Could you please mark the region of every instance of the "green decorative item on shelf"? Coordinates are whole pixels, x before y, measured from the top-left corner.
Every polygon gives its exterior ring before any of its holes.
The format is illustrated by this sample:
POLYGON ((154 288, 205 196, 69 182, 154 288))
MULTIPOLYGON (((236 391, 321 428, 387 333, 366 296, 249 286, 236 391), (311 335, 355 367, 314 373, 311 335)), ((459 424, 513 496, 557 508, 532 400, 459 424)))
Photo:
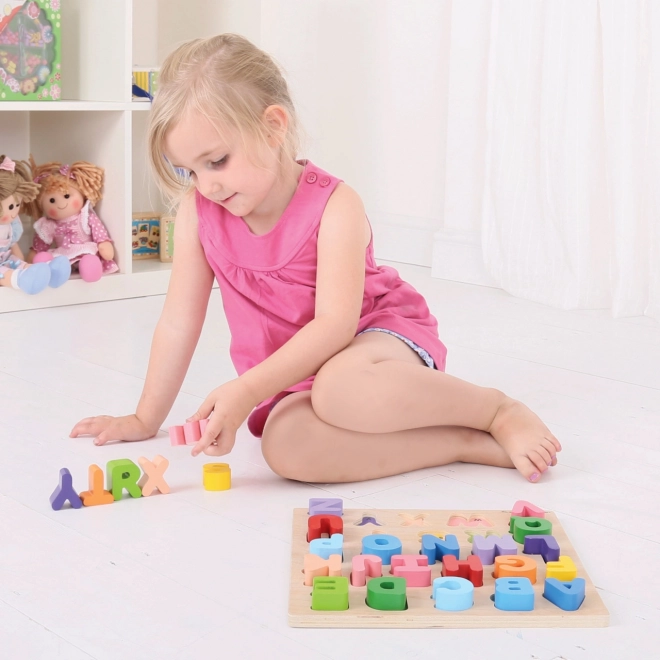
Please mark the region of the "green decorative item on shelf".
POLYGON ((61 0, 2 0, 0 11, 0 101, 22 100, 56 101, 61 98, 61 0))
POLYGON ((172 216, 162 216, 160 222, 160 248, 159 257, 161 262, 172 262, 173 258, 174 238, 174 222, 175 218, 172 216))

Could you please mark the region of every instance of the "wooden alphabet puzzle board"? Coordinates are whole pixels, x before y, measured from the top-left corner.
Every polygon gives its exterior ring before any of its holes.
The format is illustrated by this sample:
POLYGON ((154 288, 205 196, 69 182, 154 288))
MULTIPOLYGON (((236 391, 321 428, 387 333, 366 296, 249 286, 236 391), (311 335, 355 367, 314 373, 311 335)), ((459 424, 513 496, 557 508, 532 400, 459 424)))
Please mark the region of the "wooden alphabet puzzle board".
MULTIPOLYGON (((453 612, 436 609, 431 587, 410 587, 406 589, 408 608, 402 611, 383 611, 370 608, 366 603, 367 587, 355 587, 350 584, 352 557, 361 553, 363 536, 374 534, 390 534, 401 539, 403 554, 419 554, 422 534, 442 535, 454 534, 458 539, 461 561, 471 554, 473 535, 508 534, 511 512, 500 510, 475 511, 435 510, 344 510, 342 518, 344 535, 342 576, 349 578, 349 609, 342 611, 317 611, 311 609, 311 586, 305 586, 303 573, 304 557, 309 551, 309 544, 306 540, 309 514, 307 509, 296 508, 293 519, 292 562, 290 589, 289 624, 294 627, 381 628, 463 628, 528 627, 603 627, 609 625, 609 613, 555 514, 549 512, 544 515, 552 524, 552 533, 564 555, 571 556, 577 568, 577 576, 586 580, 585 598, 578 610, 564 611, 543 597, 546 568, 541 555, 523 555, 537 562, 537 580, 534 586, 534 609, 530 611, 505 611, 496 609, 491 598, 495 591, 494 565, 484 565, 483 586, 474 589, 474 605, 468 610, 453 612)), ((442 562, 436 562, 431 568, 432 580, 441 576, 442 562)), ((383 565, 383 576, 390 576, 390 566, 383 565)), ((518 554, 522 556, 523 546, 518 544, 518 554)))

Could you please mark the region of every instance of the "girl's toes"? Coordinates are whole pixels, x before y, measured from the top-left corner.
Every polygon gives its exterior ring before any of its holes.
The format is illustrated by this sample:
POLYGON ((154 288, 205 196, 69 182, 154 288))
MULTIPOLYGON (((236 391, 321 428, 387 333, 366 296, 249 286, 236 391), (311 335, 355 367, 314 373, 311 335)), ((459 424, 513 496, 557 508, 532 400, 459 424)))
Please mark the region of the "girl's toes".
POLYGON ((538 481, 541 475, 541 472, 527 456, 521 455, 517 456, 512 456, 511 458, 516 468, 527 480, 534 482, 538 481))
POLYGON ((537 450, 532 450, 528 452, 528 458, 535 466, 540 473, 542 473, 548 469, 548 463, 551 457, 545 458, 541 452, 537 450))
POLYGON ((557 461, 558 462, 556 457, 553 457, 551 462, 550 465, 552 467, 557 465, 557 461))

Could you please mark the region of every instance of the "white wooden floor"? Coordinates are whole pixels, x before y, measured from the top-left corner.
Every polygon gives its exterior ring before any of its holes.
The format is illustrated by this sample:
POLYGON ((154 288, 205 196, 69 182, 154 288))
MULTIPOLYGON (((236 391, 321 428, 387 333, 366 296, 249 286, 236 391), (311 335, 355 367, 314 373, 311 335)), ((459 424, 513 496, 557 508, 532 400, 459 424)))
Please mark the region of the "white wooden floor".
MULTIPOLYGON (((172 447, 165 434, 146 442, 95 447, 89 439, 68 439, 69 428, 82 416, 132 412, 142 387, 151 335, 164 299, 156 297, 0 315, 1 356, 0 365, 0 657, 10 659, 191 659, 434 658, 455 656, 464 660, 657 659, 660 634, 660 325, 648 318, 613 320, 607 311, 558 311, 510 297, 502 291, 431 279, 427 269, 398 265, 401 274, 426 294, 449 350, 449 373, 503 390, 537 409, 564 445, 558 466, 536 486, 525 482, 515 471, 457 464, 370 482, 319 487, 280 480, 266 468, 257 441, 241 428, 235 451, 228 457, 234 480, 232 491, 211 494, 202 488, 201 471, 204 459, 191 459, 188 448, 172 447), (291 510, 327 493, 343 497, 347 508, 508 508, 520 498, 556 512, 611 613, 611 627, 603 629, 402 630, 346 630, 292 629, 287 624, 291 510), (88 465, 122 457, 156 456, 159 452, 172 462, 166 474, 173 493, 79 510, 52 511, 48 502, 62 466, 70 468, 76 489, 85 490, 88 465), (252 569, 253 561, 268 565, 268 579, 252 569)), ((212 388, 234 376, 218 291, 214 292, 207 326, 180 396, 166 424, 182 423, 212 388)))

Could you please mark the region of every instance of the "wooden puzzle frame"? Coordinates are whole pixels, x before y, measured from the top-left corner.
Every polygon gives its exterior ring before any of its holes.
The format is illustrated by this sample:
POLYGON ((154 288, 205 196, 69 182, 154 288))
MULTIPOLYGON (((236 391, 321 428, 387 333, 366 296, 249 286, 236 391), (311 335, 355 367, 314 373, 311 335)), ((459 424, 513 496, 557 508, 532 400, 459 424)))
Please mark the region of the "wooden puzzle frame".
MULTIPOLYGON (((577 576, 586 580, 585 600, 577 611, 564 611, 543 597, 545 565, 541 555, 523 555, 532 558, 537 562, 537 582, 533 586, 535 594, 534 610, 530 611, 503 611, 496 608, 490 597, 495 593, 494 565, 484 566, 484 585, 474 589, 474 604, 471 609, 455 612, 437 610, 431 597, 432 587, 407 587, 408 610, 400 611, 380 611, 366 606, 366 587, 350 586, 351 563, 353 556, 361 553, 362 537, 373 534, 391 534, 401 539, 404 554, 419 554, 422 534, 453 534, 458 538, 461 560, 471 553, 473 535, 505 534, 509 532, 510 511, 496 510, 406 510, 384 509, 377 510, 349 509, 343 511, 344 538, 342 576, 349 578, 349 609, 344 611, 317 611, 311 609, 311 586, 304 586, 303 561, 310 548, 306 538, 309 518, 307 509, 296 508, 293 517, 292 556, 289 613, 289 625, 293 627, 388 628, 603 627, 609 625, 609 613, 555 514, 549 512, 544 515, 552 524, 552 534, 558 542, 562 554, 572 558, 577 568, 577 576), (374 519, 380 526, 370 522, 357 524, 374 519)), ((437 562, 432 567, 432 580, 441 576, 442 563, 437 562)), ((383 576, 390 575, 390 566, 383 566, 383 576)))

